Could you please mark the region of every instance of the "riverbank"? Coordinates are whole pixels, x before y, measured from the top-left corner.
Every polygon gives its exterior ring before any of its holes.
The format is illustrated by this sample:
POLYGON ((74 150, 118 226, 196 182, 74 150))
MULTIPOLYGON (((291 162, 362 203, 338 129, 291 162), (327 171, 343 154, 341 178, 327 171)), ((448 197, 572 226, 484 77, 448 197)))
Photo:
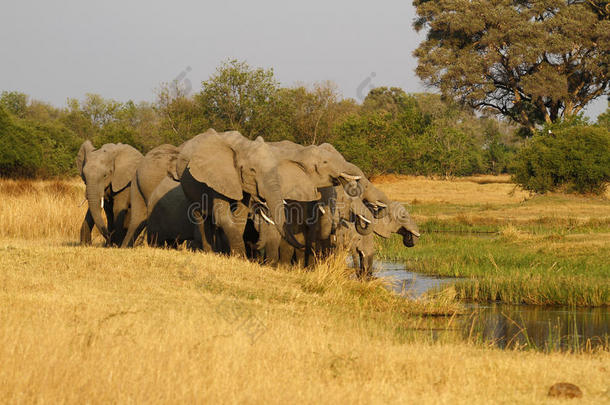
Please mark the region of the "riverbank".
MULTIPOLYGON (((504 351, 488 346, 487 342, 464 341, 452 335, 452 318, 420 316, 432 309, 403 299, 397 300, 377 283, 361 283, 343 275, 344 266, 328 264, 310 272, 265 267, 234 258, 182 251, 149 248, 117 249, 71 246, 72 242, 43 242, 11 239, 0 239, 0 364, 0 402, 218 402, 313 403, 323 398, 325 402, 373 403, 412 402, 545 403, 549 386, 564 380, 575 384, 584 392, 583 403, 601 403, 607 398, 610 354, 600 350, 580 354, 504 351)), ((448 312, 454 307, 451 297, 435 299, 448 312)))
POLYGON ((541 305, 610 306, 610 193, 605 198, 562 195, 531 196, 510 184, 508 177, 493 177, 467 178, 453 181, 394 176, 378 179, 377 184, 393 198, 406 203, 409 211, 418 222, 422 235, 419 245, 412 249, 405 249, 398 238, 379 242, 380 256, 388 259, 405 261, 409 269, 421 273, 466 278, 455 284, 458 298, 480 302, 495 301, 541 305))

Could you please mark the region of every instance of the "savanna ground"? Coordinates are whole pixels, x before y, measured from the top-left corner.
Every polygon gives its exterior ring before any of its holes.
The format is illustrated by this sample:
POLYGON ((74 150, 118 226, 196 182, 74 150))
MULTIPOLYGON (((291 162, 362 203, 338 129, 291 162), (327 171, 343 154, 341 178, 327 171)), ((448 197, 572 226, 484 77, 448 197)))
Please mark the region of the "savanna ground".
MULTIPOLYGON (((420 301, 405 301, 386 291, 380 281, 362 283, 351 279, 340 258, 320 265, 313 271, 276 269, 238 260, 195 252, 141 247, 127 250, 101 248, 98 236, 93 247, 78 247, 78 230, 84 214, 83 187, 79 182, 20 182, 1 180, 0 191, 0 402, 231 402, 464 403, 556 403, 546 395, 551 384, 562 381, 576 383, 584 392, 582 403, 602 403, 610 400, 610 354, 601 350, 580 354, 503 351, 482 344, 465 341, 451 333, 451 318, 462 310, 451 289, 420 301), (434 340, 421 324, 432 315, 448 315, 437 319, 442 331, 434 340)), ((610 205, 603 199, 555 196, 530 198, 518 191, 508 196, 513 186, 497 178, 444 181, 411 178, 385 179, 378 182, 394 199, 411 203, 409 207, 425 232, 418 247, 398 252, 393 241, 384 247, 384 254, 403 257, 419 270, 487 279, 486 270, 496 270, 493 280, 521 277, 539 278, 567 276, 593 287, 597 281, 607 284, 608 224, 610 205), (432 231, 498 231, 492 239, 432 231), (523 271, 519 259, 503 262, 510 255, 529 255, 533 264, 523 271), (585 266, 572 268, 582 260, 593 269, 584 274, 585 266)), ((456 292, 466 297, 469 290, 458 286, 456 292)))

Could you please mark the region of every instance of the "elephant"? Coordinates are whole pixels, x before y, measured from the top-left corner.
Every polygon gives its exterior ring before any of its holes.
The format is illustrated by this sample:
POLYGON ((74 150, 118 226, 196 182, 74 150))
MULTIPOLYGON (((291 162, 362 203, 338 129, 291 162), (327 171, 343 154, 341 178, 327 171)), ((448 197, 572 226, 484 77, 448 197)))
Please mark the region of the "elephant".
POLYGON ((419 229, 402 204, 395 201, 391 201, 387 208, 387 215, 375 219, 373 225, 374 234, 365 235, 361 235, 355 230, 355 226, 350 222, 344 219, 346 215, 340 215, 340 225, 337 229, 335 236, 335 243, 338 248, 347 249, 351 254, 357 270, 356 273, 359 278, 368 277, 372 276, 372 268, 375 254, 374 239, 375 234, 384 238, 389 238, 393 232, 401 235, 403 239, 403 244, 407 247, 413 247, 416 243, 420 236, 419 229))
MULTIPOLYGON (((176 167, 176 160, 180 152, 179 148, 170 144, 165 144, 157 147, 148 152, 139 163, 135 172, 134 180, 130 188, 131 212, 129 227, 126 235, 122 243, 121 247, 131 247, 134 243, 141 231, 146 227, 150 204, 151 196, 164 179, 170 177, 177 180, 176 167)), ((169 191, 168 185, 172 183, 167 183, 163 191, 169 191)), ((159 201, 163 196, 158 196, 159 201)))
POLYGON ((107 246, 120 246, 126 232, 126 226, 130 220, 130 192, 129 188, 137 166, 142 158, 142 154, 130 145, 108 143, 98 149, 94 148, 92 143, 87 140, 81 146, 76 159, 77 168, 86 186, 86 198, 88 202, 88 209, 80 231, 80 238, 81 244, 91 244, 91 233, 94 224, 105 239, 107 246), (107 225, 103 219, 101 213, 102 208, 106 213, 107 225))
POLYGON ((175 247, 181 243, 186 241, 191 249, 197 249, 201 248, 201 237, 195 224, 191 211, 190 202, 186 197, 179 182, 170 177, 165 177, 154 190, 150 196, 148 201, 147 220, 146 228, 148 241, 150 245, 162 246, 166 245, 175 247))
POLYGON ((419 239, 420 235, 418 227, 405 208, 404 205, 396 201, 391 201, 387 209, 388 213, 387 215, 381 218, 377 218, 374 223, 374 233, 384 238, 389 238, 393 232, 402 235, 403 245, 407 247, 413 247, 419 239))
POLYGON ((213 130, 209 130, 187 142, 182 148, 177 165, 177 174, 186 197, 193 203, 198 204, 193 214, 199 217, 198 221, 204 250, 213 250, 219 231, 225 236, 231 254, 246 257, 244 234, 252 202, 259 202, 267 217, 281 236, 297 246, 301 246, 287 230, 283 203, 284 199, 280 185, 278 170, 278 162, 269 145, 259 138, 254 141, 247 139, 238 132, 234 131, 219 133, 213 130))
POLYGON ((254 210, 252 222, 258 236, 255 247, 260 250, 264 248, 264 261, 273 264, 278 263, 291 264, 293 260, 304 266, 311 264, 311 258, 313 254, 315 241, 329 237, 332 230, 332 224, 330 218, 321 214, 330 209, 321 201, 300 201, 288 200, 285 205, 287 225, 297 241, 306 248, 298 249, 283 239, 265 217, 263 211, 254 210))
POLYGON ((356 268, 356 275, 359 279, 372 277, 373 262, 375 253, 374 238, 374 234, 365 235, 361 235, 356 231, 353 223, 342 219, 337 227, 334 237, 334 242, 337 248, 345 250, 351 254, 354 267, 356 268))
MULTIPOLYGON (((323 196, 322 190, 332 190, 333 186, 339 185, 347 192, 359 191, 364 188, 358 184, 364 177, 362 171, 354 165, 348 162, 329 144, 306 146, 299 145, 289 141, 269 142, 278 162, 278 170, 280 177, 280 184, 284 198, 289 201, 286 205, 287 225, 299 243, 305 246, 305 251, 295 250, 294 245, 287 242, 255 212, 254 223, 260 239, 258 245, 259 249, 264 247, 266 259, 271 262, 281 261, 283 263, 291 262, 295 254, 298 262, 309 265, 314 252, 314 242, 321 240, 327 240, 332 229, 331 218, 321 214, 330 203, 330 195, 323 196)), ((356 218, 358 232, 365 234, 372 233, 372 214, 364 205, 356 218)))

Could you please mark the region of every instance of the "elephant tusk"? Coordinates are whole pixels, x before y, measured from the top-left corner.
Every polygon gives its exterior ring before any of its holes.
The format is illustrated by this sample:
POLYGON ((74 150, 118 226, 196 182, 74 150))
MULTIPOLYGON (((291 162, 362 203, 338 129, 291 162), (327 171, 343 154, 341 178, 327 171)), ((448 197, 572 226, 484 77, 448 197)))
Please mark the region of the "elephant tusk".
POLYGON ((87 198, 85 198, 79 205, 79 207, 83 206, 84 204, 87 200, 87 198))
POLYGON ((375 204, 377 206, 383 208, 387 208, 387 204, 384 203, 380 201, 376 201, 375 204))
POLYGON ((341 175, 343 177, 348 180, 354 181, 362 179, 361 178, 361 176, 356 176, 350 175, 346 173, 342 172, 341 175))
POLYGON ((325 209, 321 206, 318 206, 318 207, 322 214, 326 214, 326 213, 325 209))
POLYGON ((371 224, 372 222, 363 216, 359 214, 357 216, 363 221, 368 224, 371 224))
POLYGON ((284 198, 282 201, 284 205, 287 205, 288 204, 286 200, 284 198))
POLYGON ((101 207, 103 210, 104 206, 104 200, 102 196, 101 201, 101 207))
POLYGON ((420 233, 415 231, 408 231, 410 232, 415 236, 419 238, 420 237, 420 233))
POLYGON ((261 216, 269 223, 273 225, 275 225, 275 222, 270 218, 262 211, 260 211, 261 216))

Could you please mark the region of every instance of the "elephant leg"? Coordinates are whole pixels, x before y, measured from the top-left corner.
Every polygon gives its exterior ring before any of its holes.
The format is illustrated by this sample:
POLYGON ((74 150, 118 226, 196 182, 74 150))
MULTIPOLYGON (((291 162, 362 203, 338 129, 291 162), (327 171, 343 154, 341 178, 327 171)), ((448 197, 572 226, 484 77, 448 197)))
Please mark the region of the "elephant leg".
POLYGON ((277 265, 280 260, 280 246, 281 238, 279 234, 277 236, 268 240, 265 246, 265 262, 273 265, 277 265))
POLYGON ((365 263, 363 271, 364 271, 364 276, 368 279, 372 278, 373 272, 373 265, 374 257, 373 255, 369 255, 365 257, 365 263))
POLYGON ((352 253, 351 254, 354 268, 356 269, 356 273, 357 275, 359 274, 360 264, 360 257, 358 252, 354 249, 352 249, 352 253))
POLYGON ((88 209, 80 230, 80 245, 91 245, 91 232, 94 226, 94 221, 91 213, 88 209))
POLYGON ((200 210, 194 208, 193 212, 193 216, 197 224, 201 238, 202 246, 202 250, 205 252, 212 252, 213 250, 212 246, 214 242, 213 231, 209 222, 202 214, 200 210))
POLYGON ((286 265, 290 265, 292 263, 293 255, 294 257, 295 248, 286 241, 282 239, 279 243, 279 262, 282 264, 286 265))
POLYGON ((109 236, 106 241, 105 244, 106 247, 112 246, 112 242, 115 231, 114 213, 113 208, 113 201, 111 198, 108 202, 109 203, 105 203, 103 208, 106 216, 108 226, 107 227, 109 236))
POLYGON ((126 233, 130 218, 129 212, 130 194, 130 190, 124 190, 116 195, 113 200, 113 206, 112 206, 114 222, 114 231, 110 238, 113 245, 120 246, 122 243, 126 233))
POLYGON ((130 191, 131 195, 130 196, 131 203, 129 223, 127 232, 122 242, 121 247, 132 247, 140 234, 146 225, 147 211, 147 207, 143 197, 139 190, 136 182, 135 181, 131 183, 130 191))
POLYGON ((305 266, 310 266, 314 265, 317 258, 315 249, 317 242, 316 237, 318 234, 318 230, 319 228, 317 223, 310 225, 308 225, 305 231, 305 246, 306 244, 305 253, 305 266))
POLYGON ((359 279, 363 278, 365 274, 365 262, 366 258, 362 251, 357 250, 357 255, 359 259, 359 264, 357 268, 356 274, 359 279))
POLYGON ((361 242, 361 250, 364 257, 364 265, 361 265, 364 273, 364 277, 368 279, 372 278, 373 270, 373 266, 375 254, 374 236, 371 233, 370 235, 364 236, 361 242))
POLYGON ((231 254, 241 257, 246 257, 245 245, 243 237, 247 220, 248 210, 246 206, 240 202, 234 203, 235 205, 232 210, 231 204, 226 200, 218 198, 214 200, 214 220, 216 225, 223 230, 228 240, 231 254))
POLYGON ((305 250, 299 249, 294 249, 295 257, 295 264, 299 267, 305 267, 305 250))

